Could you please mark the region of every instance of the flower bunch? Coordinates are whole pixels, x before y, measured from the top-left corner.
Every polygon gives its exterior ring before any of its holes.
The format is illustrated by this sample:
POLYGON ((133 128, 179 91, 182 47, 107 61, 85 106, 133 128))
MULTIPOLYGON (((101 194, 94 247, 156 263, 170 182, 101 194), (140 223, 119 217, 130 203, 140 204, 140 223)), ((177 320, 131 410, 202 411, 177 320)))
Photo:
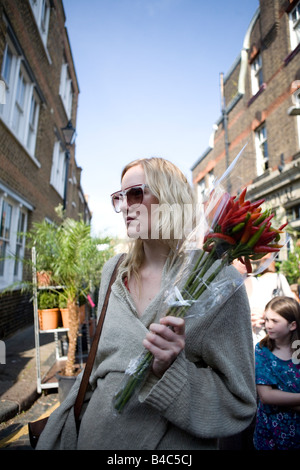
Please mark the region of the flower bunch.
MULTIPOLYGON (((177 301, 170 303, 165 314, 184 318, 192 304, 198 301, 202 294, 209 288, 223 268, 238 259, 246 265, 248 273, 252 272, 251 261, 257 260, 272 252, 278 252, 283 245, 279 243, 285 224, 278 229, 272 228, 271 219, 275 216, 268 210, 263 211, 261 207, 264 199, 253 203, 245 200, 246 192, 246 187, 239 196, 231 197, 226 191, 213 206, 214 212, 209 230, 205 233, 200 254, 184 282, 179 292, 177 287, 176 297, 177 301)), ((153 356, 146 348, 140 356, 131 362, 126 370, 124 379, 121 384, 113 399, 113 406, 120 413, 138 386, 142 383, 151 366, 153 356)), ((227 300, 234 290, 226 287, 222 296, 222 301, 227 300)))
MULTIPOLYGON (((241 193, 239 197, 230 197, 227 192, 220 198, 210 232, 205 235, 203 250, 208 252, 221 247, 221 251, 227 254, 229 264, 235 259, 238 259, 245 264, 249 273, 252 271, 250 260, 256 260, 261 258, 267 254, 273 252, 279 252, 283 245, 279 244, 281 234, 287 223, 276 229, 271 226, 271 220, 274 216, 269 209, 262 211, 263 199, 253 203, 245 200, 247 187, 241 193)), ((217 253, 220 258, 220 248, 217 253)))

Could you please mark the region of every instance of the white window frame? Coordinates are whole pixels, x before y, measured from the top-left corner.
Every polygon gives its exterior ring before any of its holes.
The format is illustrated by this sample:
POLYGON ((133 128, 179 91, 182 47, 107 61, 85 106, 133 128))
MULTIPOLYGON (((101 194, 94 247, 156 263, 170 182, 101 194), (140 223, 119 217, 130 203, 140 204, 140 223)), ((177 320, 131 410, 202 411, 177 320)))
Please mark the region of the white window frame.
POLYGON ((73 96, 74 92, 73 91, 73 86, 69 71, 69 67, 68 63, 64 62, 62 65, 61 72, 60 83, 59 94, 62 100, 68 119, 71 119, 72 110, 73 96))
POLYGON ((30 4, 36 21, 41 38, 46 49, 47 43, 49 28, 50 14, 50 5, 49 0, 30 0, 30 4))
POLYGON ((0 195, 0 244, 5 243, 5 248, 4 259, 0 261, 0 291, 16 282, 22 281, 23 271, 23 262, 25 250, 25 235, 19 235, 20 227, 24 234, 27 230, 28 216, 28 209, 21 203, 17 200, 3 192, 0 195), (7 230, 4 238, 2 229, 2 216, 5 205, 9 205, 11 209, 10 223, 7 227, 7 230), (19 223, 23 215, 23 225, 21 228, 19 223), (15 259, 16 254, 18 254, 18 260, 15 259))
POLYGON ((290 39, 291 50, 293 50, 297 47, 300 42, 300 0, 294 8, 293 8, 289 14, 290 39))
POLYGON ((16 258, 14 261, 14 279, 21 280, 22 276, 23 268, 23 261, 25 249, 25 235, 27 224, 27 215, 25 211, 20 208, 18 216, 17 228, 16 239, 15 252, 16 258))
POLYGON ((39 101, 37 95, 37 94, 34 89, 31 98, 29 109, 29 113, 28 128, 27 135, 26 148, 29 150, 30 154, 34 155, 35 153, 36 141, 37 137, 38 123, 40 106, 39 105, 39 101))
MULTIPOLYGON (((299 88, 293 93, 292 98, 292 100, 296 108, 300 109, 300 88, 299 88)), ((296 115, 298 116, 295 116, 297 124, 298 138, 298 145, 300 149, 300 115, 296 115)))
POLYGON ((23 58, 18 54, 11 41, 8 38, 5 48, 4 56, 1 71, 1 78, 5 83, 6 91, 5 100, 5 104, 0 104, 0 117, 7 126, 26 150, 35 163, 40 167, 40 164, 35 156, 36 141, 38 126, 40 103, 34 84, 27 73, 23 58), (31 108, 33 100, 35 103, 35 112, 34 119, 31 121, 31 108), (22 94, 20 94, 21 86, 23 83, 22 94))
POLYGON ((267 132, 266 125, 264 124, 257 129, 256 128, 255 135, 256 158, 257 175, 259 176, 263 174, 269 167, 269 159, 267 139, 267 132))
POLYGON ((54 145, 51 172, 50 183, 55 189, 62 198, 64 197, 65 187, 65 181, 67 164, 66 153, 62 147, 61 142, 57 140, 54 145))
POLYGON ((261 87, 263 83, 262 66, 262 59, 261 54, 258 54, 255 58, 251 64, 251 84, 252 94, 253 96, 257 94, 261 87))
POLYGON ((197 189, 197 199, 199 203, 200 203, 204 202, 205 198, 206 191, 205 178, 203 178, 198 182, 197 189))

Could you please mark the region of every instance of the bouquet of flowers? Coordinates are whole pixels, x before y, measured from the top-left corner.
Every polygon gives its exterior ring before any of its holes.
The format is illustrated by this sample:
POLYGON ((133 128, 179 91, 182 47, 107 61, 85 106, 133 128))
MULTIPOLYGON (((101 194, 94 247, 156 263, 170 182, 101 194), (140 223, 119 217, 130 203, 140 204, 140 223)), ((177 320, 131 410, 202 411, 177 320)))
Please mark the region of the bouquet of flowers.
MULTIPOLYGON (((283 245, 279 243, 286 223, 277 229, 271 226, 271 221, 274 216, 269 209, 262 211, 263 199, 253 203, 246 199, 246 188, 237 196, 230 196, 226 191, 220 196, 217 191, 213 190, 205 209, 206 227, 208 227, 201 240, 201 249, 196 250, 198 254, 195 262, 195 250, 191 249, 191 240, 187 238, 180 250, 184 254, 181 271, 178 276, 180 283, 176 286, 176 280, 167 296, 166 302, 167 310, 163 312, 165 316, 170 315, 187 318, 190 307, 201 298, 206 290, 212 291, 208 302, 201 302, 197 311, 197 315, 219 306, 229 298, 244 281, 242 277, 240 283, 235 284, 232 280, 218 281, 217 277, 223 268, 231 264, 234 260, 238 260, 246 266, 248 273, 252 273, 251 261, 257 261, 269 253, 277 254, 283 245)), ((131 361, 126 371, 122 382, 113 399, 114 408, 120 413, 136 389, 141 385, 150 369, 153 357, 151 353, 145 349, 140 356, 131 361)), ((203 228, 203 219, 201 224, 203 228)))

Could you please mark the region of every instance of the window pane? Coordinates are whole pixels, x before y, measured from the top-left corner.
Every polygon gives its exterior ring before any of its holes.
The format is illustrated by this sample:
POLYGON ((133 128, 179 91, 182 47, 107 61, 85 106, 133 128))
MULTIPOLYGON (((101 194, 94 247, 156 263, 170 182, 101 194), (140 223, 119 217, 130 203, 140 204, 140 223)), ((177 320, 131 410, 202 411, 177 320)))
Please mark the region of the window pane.
POLYGON ((12 206, 5 201, 3 201, 2 208, 1 218, 0 223, 0 256, 1 260, 0 261, 0 276, 3 276, 4 272, 5 261, 6 251, 7 246, 9 241, 11 224, 12 206))
POLYGON ((37 126, 38 114, 39 106, 37 101, 36 100, 34 93, 32 95, 31 102, 29 118, 28 130, 27 143, 27 149, 31 152, 29 153, 34 154, 35 150, 36 139, 37 131, 37 126))
POLYGON ((2 240, 0 238, 0 276, 3 276, 4 272, 4 266, 5 260, 3 259, 5 256, 6 247, 6 243, 2 240))
POLYGON ((0 233, 0 237, 4 239, 9 240, 11 223, 12 206, 5 201, 4 200, 2 208, 1 221, 0 233))
POLYGON ((3 68, 2 75, 7 85, 8 84, 10 83, 10 77, 12 65, 12 54, 8 46, 7 46, 6 50, 5 59, 3 64, 3 68))
POLYGON ((25 92, 25 81, 22 73, 20 71, 19 77, 17 89, 17 93, 16 100, 21 109, 23 110, 24 106, 25 92))
POLYGON ((17 276, 19 272, 19 268, 21 267, 21 261, 23 253, 22 252, 23 246, 23 242, 25 235, 24 236, 25 226, 25 215, 24 213, 20 211, 19 213, 18 224, 17 238, 16 245, 16 254, 15 252, 16 257, 14 265, 14 276, 17 276))

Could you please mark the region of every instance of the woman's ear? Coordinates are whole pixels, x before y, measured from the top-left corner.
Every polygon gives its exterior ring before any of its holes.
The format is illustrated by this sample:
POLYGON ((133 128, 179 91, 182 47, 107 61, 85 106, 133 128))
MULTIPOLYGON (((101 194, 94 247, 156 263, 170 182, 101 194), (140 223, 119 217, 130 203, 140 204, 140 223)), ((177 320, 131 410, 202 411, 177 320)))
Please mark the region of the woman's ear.
POLYGON ((292 321, 290 324, 290 331, 292 331, 296 330, 297 326, 297 325, 296 321, 292 321))

